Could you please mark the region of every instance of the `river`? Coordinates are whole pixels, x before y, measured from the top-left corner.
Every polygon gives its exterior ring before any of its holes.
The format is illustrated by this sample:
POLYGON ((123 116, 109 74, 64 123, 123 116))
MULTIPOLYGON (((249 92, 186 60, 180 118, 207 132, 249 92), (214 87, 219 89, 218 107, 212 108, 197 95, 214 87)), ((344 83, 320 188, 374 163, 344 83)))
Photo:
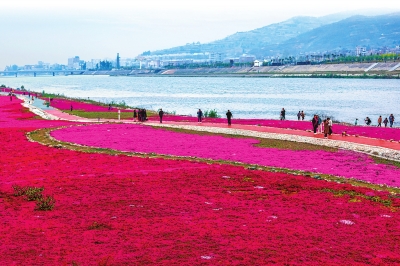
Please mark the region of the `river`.
POLYGON ((71 97, 88 98, 108 103, 112 101, 117 102, 125 101, 127 105, 156 110, 161 107, 165 111, 174 112, 185 115, 195 115, 198 108, 205 110, 215 109, 220 114, 224 115, 228 108, 232 111, 234 118, 271 118, 278 119, 281 108, 286 108, 286 119, 297 119, 296 114, 302 110, 307 114, 306 119, 310 120, 313 113, 332 117, 336 120, 353 123, 356 117, 361 121, 368 115, 375 125, 379 115, 386 117, 393 113, 396 118, 397 126, 400 119, 400 80, 348 79, 296 78, 271 78, 187 77, 130 77, 90 76, 46 76, 42 77, 0 77, 0 83, 15 88, 24 86, 27 90, 62 94, 71 97))

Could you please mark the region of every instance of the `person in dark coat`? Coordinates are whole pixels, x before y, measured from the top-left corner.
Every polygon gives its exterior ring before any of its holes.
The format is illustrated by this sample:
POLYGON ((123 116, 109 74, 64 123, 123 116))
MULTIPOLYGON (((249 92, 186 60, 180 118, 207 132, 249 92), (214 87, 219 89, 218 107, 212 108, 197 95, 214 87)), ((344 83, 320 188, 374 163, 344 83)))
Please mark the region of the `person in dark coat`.
POLYGON ((162 123, 162 121, 164 113, 162 109, 160 109, 159 114, 160 119, 160 123, 162 123))
POLYGON ((203 113, 200 108, 197 113, 198 122, 201 123, 202 121, 203 113))
POLYGON ((386 128, 388 123, 389 122, 387 117, 386 117, 383 122, 385 126, 386 128))
POLYGON ((147 119, 147 114, 146 109, 143 109, 143 116, 142 114, 143 121, 146 121, 147 119))
POLYGON ((364 120, 367 126, 368 124, 368 127, 371 123, 372 122, 370 118, 368 117, 367 116, 364 120))
POLYGON ((286 112, 284 108, 283 107, 280 113, 280 120, 285 120, 285 112, 286 112))
POLYGON ((231 125, 231 119, 233 115, 232 114, 229 109, 228 112, 226 114, 228 122, 228 125, 231 125))
POLYGON ((137 112, 135 108, 133 112, 133 118, 135 122, 137 117, 137 112))
POLYGON ((141 122, 142 122, 142 110, 140 109, 139 108, 137 113, 138 117, 138 121, 141 122))
POLYGON ((389 118, 389 122, 391 128, 392 127, 395 119, 393 114, 390 114, 389 118))
POLYGON ((313 120, 312 118, 312 123, 314 134, 318 133, 317 132, 318 124, 318 119, 317 115, 314 115, 313 120))

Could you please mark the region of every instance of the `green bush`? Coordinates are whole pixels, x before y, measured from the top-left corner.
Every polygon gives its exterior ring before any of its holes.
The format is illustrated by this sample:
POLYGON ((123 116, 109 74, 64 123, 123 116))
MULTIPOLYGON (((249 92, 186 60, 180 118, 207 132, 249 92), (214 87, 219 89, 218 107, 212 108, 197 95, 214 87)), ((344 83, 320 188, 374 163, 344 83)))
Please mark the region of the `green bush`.
POLYGON ((213 110, 207 110, 204 112, 204 116, 210 118, 217 118, 221 117, 215 109, 211 109, 213 110))
POLYGON ((27 187, 25 191, 25 195, 27 200, 30 201, 40 200, 43 197, 42 192, 44 189, 45 188, 33 187, 27 187))
POLYGON ((41 211, 52 210, 54 208, 55 202, 54 198, 50 196, 46 196, 42 197, 36 201, 36 205, 35 210, 43 210, 41 211))
POLYGON ((54 198, 50 196, 43 196, 42 192, 43 192, 44 188, 42 187, 32 187, 28 186, 26 187, 22 187, 17 185, 13 185, 14 192, 14 196, 25 196, 26 201, 36 201, 36 205, 35 210, 51 210, 54 208, 55 202, 54 198))

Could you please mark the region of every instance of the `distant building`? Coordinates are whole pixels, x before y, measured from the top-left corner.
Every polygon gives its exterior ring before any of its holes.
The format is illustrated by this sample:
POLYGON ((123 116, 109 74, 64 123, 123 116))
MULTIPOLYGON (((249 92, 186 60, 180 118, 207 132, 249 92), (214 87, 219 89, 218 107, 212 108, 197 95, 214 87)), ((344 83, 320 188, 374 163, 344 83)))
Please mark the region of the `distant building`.
POLYGON ((225 57, 225 53, 210 53, 209 56, 209 61, 212 62, 223 62, 223 61, 225 57))
POLYGON ((356 47, 356 56, 365 56, 367 53, 367 48, 365 47, 356 47))
POLYGON ((243 55, 239 57, 239 63, 253 63, 255 60, 256 59, 255 56, 251 55, 243 55))
POLYGON ((79 70, 80 68, 80 60, 79 56, 76 56, 72 58, 68 58, 68 69, 73 70, 79 70))
POLYGON ((152 60, 148 62, 148 67, 151 68, 159 68, 160 66, 160 60, 152 60))
POLYGON ((119 53, 117 53, 116 62, 116 68, 119 69, 120 69, 120 58, 119 53))

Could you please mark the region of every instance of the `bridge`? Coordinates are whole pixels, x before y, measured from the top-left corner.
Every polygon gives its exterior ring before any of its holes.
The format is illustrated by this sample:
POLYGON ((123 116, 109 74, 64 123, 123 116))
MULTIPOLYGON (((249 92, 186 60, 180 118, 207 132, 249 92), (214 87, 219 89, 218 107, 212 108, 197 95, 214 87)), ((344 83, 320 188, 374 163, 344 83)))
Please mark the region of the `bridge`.
POLYGON ((53 76, 62 74, 65 75, 81 75, 86 71, 84 70, 18 70, 14 71, 0 71, 0 75, 3 76, 13 76, 18 77, 18 75, 25 76, 31 75, 35 77, 38 75, 51 75, 53 76))

